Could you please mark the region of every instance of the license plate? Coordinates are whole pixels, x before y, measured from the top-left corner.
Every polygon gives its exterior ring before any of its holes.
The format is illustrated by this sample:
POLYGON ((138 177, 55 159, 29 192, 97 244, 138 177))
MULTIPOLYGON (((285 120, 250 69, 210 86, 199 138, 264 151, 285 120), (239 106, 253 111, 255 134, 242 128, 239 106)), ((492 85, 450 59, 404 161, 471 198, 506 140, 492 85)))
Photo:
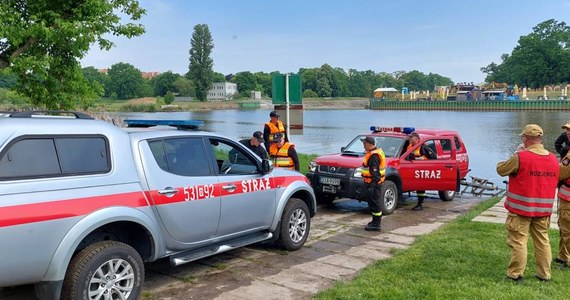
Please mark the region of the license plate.
POLYGON ((340 185, 340 178, 321 177, 320 177, 320 182, 321 184, 336 185, 340 185))

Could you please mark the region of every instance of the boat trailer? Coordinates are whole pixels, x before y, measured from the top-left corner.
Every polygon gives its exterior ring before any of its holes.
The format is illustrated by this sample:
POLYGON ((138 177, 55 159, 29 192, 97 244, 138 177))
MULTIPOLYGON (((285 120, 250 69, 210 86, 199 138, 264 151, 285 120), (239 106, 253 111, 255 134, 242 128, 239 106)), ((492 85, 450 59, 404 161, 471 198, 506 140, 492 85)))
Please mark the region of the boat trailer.
POLYGON ((502 189, 497 186, 492 182, 487 179, 477 177, 473 176, 469 176, 471 179, 471 181, 467 181, 466 178, 462 179, 460 183, 463 187, 459 194, 463 195, 465 193, 469 193, 475 196, 502 196, 506 190, 502 189))

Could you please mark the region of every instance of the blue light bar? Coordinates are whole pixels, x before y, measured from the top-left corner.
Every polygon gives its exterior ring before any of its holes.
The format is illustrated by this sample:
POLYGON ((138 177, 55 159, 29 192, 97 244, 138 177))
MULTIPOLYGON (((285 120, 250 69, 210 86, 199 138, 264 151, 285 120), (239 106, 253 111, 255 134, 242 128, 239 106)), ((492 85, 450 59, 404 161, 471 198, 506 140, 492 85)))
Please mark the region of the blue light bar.
POLYGON ((385 127, 375 126, 371 126, 370 129, 373 132, 400 132, 405 134, 409 134, 415 131, 415 128, 413 127, 385 127))
POLYGON ((175 127, 178 129, 190 129, 194 130, 198 129, 204 125, 204 121, 192 120, 123 120, 129 127, 139 127, 146 128, 156 126, 168 126, 175 127))

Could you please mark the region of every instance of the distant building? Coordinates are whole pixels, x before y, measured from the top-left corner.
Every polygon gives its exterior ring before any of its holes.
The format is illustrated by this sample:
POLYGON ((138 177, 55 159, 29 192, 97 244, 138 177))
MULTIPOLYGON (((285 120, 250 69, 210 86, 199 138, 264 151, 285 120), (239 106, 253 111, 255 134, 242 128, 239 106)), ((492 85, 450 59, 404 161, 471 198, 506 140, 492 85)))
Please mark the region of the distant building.
POLYGON ((215 100, 231 100, 233 97, 237 92, 237 84, 229 82, 219 82, 217 83, 213 83, 212 89, 209 90, 207 95, 207 99, 208 101, 215 100))
MULTIPOLYGON (((161 73, 159 72, 154 71, 152 72, 140 72, 142 77, 145 79, 151 79, 159 75, 161 73)), ((102 68, 104 69, 99 69, 100 74, 101 73, 108 74, 108 68, 102 68)))
POLYGON ((260 100, 261 98, 261 91, 251 91, 250 95, 250 99, 256 100, 260 100))

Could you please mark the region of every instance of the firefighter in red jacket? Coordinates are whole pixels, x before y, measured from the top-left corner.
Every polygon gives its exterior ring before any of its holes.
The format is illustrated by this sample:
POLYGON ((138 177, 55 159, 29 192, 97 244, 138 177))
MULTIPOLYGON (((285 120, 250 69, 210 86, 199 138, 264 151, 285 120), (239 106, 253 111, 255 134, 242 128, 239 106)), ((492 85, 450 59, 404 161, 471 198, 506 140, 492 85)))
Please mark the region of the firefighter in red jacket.
POLYGON ((277 133, 274 138, 274 141, 271 145, 269 149, 269 154, 272 160, 275 167, 286 168, 293 170, 300 171, 300 166, 298 156, 293 144, 286 142, 284 137, 282 133, 277 133))
POLYGON ((507 243, 511 250, 511 257, 507 272, 507 277, 518 283, 522 281, 527 261, 527 243, 529 232, 532 236, 537 267, 535 277, 541 281, 549 281, 551 277, 551 262, 552 256, 548 233, 559 174, 559 167, 557 157, 545 149, 542 143, 543 131, 541 127, 535 124, 528 124, 520 135, 525 149, 515 153, 510 159, 497 163, 497 173, 502 176, 509 176, 509 182, 506 196, 505 207, 508 211, 505 227, 507 231, 507 243))
POLYGON ((570 260, 570 151, 561 159, 559 179, 561 184, 558 193, 558 222, 560 238, 559 243, 559 249, 556 257, 554 261, 561 269, 568 269, 570 260))
POLYGON ((382 214, 380 189, 385 177, 386 160, 382 149, 376 147, 374 137, 368 136, 361 140, 366 151, 362 166, 362 177, 367 186, 367 200, 372 216, 372 221, 367 224, 365 228, 366 231, 380 231, 381 227, 381 220, 382 214))

